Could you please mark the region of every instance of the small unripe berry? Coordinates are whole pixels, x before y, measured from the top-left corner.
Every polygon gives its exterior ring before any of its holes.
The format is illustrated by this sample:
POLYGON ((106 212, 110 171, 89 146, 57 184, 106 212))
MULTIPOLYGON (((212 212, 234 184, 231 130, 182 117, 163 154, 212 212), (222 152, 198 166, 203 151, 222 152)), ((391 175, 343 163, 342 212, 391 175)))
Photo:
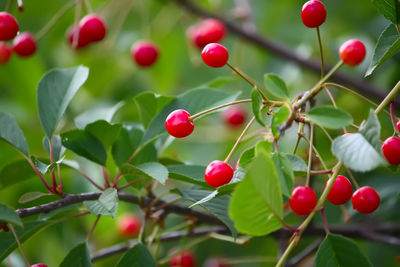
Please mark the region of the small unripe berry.
POLYGON ((301 16, 303 23, 306 27, 313 28, 314 28, 318 27, 324 23, 326 19, 326 10, 325 5, 321 2, 317 0, 312 0, 305 3, 302 8, 301 16))
POLYGON ((182 109, 178 109, 170 113, 167 117, 165 121, 165 126, 168 133, 173 136, 178 138, 182 138, 187 136, 191 134, 192 133, 194 128, 194 124, 192 120, 189 119, 190 115, 187 111, 182 109))
POLYGON ((170 266, 173 267, 195 267, 196 265, 196 260, 193 254, 189 251, 182 251, 182 253, 175 255, 170 261, 170 266))
POLYGON ((159 51, 157 46, 154 43, 145 41, 139 41, 135 43, 134 43, 131 49, 131 55, 136 64, 142 67, 147 67, 153 65, 157 60, 159 55, 159 51))
POLYGON ((137 236, 140 230, 141 224, 141 220, 136 216, 132 214, 124 214, 118 219, 117 224, 117 229, 119 233, 122 237, 128 238, 137 236))
POLYGON ((354 66, 358 65, 364 60, 366 53, 366 49, 364 44, 360 41, 355 39, 351 39, 342 44, 339 50, 339 54, 344 63, 350 66, 354 66))
POLYGON ((13 39, 17 34, 19 30, 19 26, 17 20, 10 14, 6 12, 0 12, 0 41, 7 41, 13 39))
POLYGON ((10 59, 12 55, 12 48, 8 45, 7 45, 2 42, 0 42, 0 65, 3 65, 7 63, 10 59))
POLYGON ((353 208, 361 213, 367 214, 372 212, 376 210, 379 206, 380 202, 380 198, 378 194, 373 188, 366 186, 364 186, 355 191, 352 197, 352 202, 353 208))
POLYGON ((203 50, 201 55, 204 62, 209 66, 214 68, 218 68, 222 67, 227 63, 229 56, 228 50, 223 46, 219 44, 215 43, 210 43, 205 46, 203 50))
POLYGON ((224 162, 223 161, 215 160, 210 163, 206 168, 204 177, 207 184, 215 188, 226 184, 230 182, 233 176, 234 172, 231 166, 224 162))
POLYGON ((100 41, 104 39, 106 35, 106 27, 104 22, 101 17, 98 16, 94 14, 89 14, 82 18, 80 22, 79 21, 79 26, 80 34, 86 39, 90 41, 88 42, 96 42, 100 41))
POLYGON ((289 203, 291 207, 292 210, 298 215, 307 215, 311 213, 315 207, 317 203, 317 198, 315 193, 313 189, 309 187, 305 186, 297 186, 297 187, 293 189, 291 198, 289 199, 289 203))
MULTIPOLYGON (((335 205, 340 205, 344 204, 349 200, 351 199, 352 195, 352 186, 350 182, 346 177, 342 176, 337 176, 337 177, 327 197, 328 201, 335 205)), ((327 183, 331 180, 328 180, 327 182, 327 183)))
POLYGON ((385 140, 382 146, 382 151, 384 156, 389 163, 393 165, 397 165, 400 164, 400 137, 394 136, 385 140))
POLYGON ((22 57, 27 57, 33 55, 36 51, 37 47, 33 35, 27 32, 25 32, 20 34, 14 39, 13 44, 13 49, 16 54, 22 57))
POLYGON ((227 125, 230 127, 235 128, 240 127, 244 122, 246 118, 246 111, 242 108, 239 106, 230 106, 225 110, 223 111, 222 116, 225 123, 227 125))

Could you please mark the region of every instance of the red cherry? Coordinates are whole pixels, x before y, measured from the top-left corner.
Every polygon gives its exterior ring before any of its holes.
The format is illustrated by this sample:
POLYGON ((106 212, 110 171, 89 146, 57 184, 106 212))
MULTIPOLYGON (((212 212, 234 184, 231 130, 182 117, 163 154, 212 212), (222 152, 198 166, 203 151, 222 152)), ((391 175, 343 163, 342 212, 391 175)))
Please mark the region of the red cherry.
POLYGON ((400 133, 400 121, 398 121, 397 124, 397 128, 400 133))
POLYGON ((13 49, 17 55, 18 55, 22 57, 27 57, 33 55, 36 51, 37 47, 33 35, 27 32, 25 32, 20 34, 14 39, 13 44, 13 49))
POLYGON ((173 267, 195 267, 196 265, 196 260, 193 254, 189 251, 183 251, 183 252, 174 256, 170 261, 170 266, 173 267))
POLYGON ((204 267, 230 267, 230 265, 223 262, 223 260, 216 258, 211 258, 209 259, 204 263, 204 267))
POLYGON ((11 47, 7 45, 2 42, 0 42, 0 65, 3 65, 7 63, 10 59, 12 55, 12 49, 11 47))
POLYGON ((154 43, 145 41, 139 41, 134 44, 133 45, 131 49, 131 55, 132 57, 139 66, 145 67, 153 65, 156 61, 159 55, 159 51, 157 46, 154 43))
POLYGON ((128 238, 137 236, 140 230, 141 224, 141 220, 136 216, 132 214, 124 214, 118 219, 117 224, 117 229, 119 233, 122 237, 124 237, 128 238))
POLYGON ((384 156, 389 163, 393 165, 397 165, 400 164, 400 137, 394 136, 385 140, 382 146, 382 151, 384 156))
POLYGON ((82 34, 83 38, 89 40, 89 42, 97 42, 103 40, 106 34, 106 27, 104 22, 101 17, 98 16, 94 14, 89 14, 82 18, 80 22, 79 23, 80 34, 82 34))
POLYGON ((380 203, 380 198, 378 194, 373 188, 366 186, 364 186, 355 191, 352 197, 352 200, 353 208, 361 213, 367 214, 372 212, 376 210, 378 207, 380 203))
POLYGON ((47 267, 47 265, 39 263, 40 264, 36 264, 30 266, 32 267, 47 267))
POLYGON ((312 212, 315 207, 317 203, 317 198, 315 193, 313 189, 309 187, 305 186, 298 186, 292 190, 292 196, 289 200, 289 203, 291 207, 291 208, 296 214, 301 215, 307 215, 312 212))
POLYGON ((192 43, 199 48, 203 48, 205 46, 210 43, 215 43, 221 41, 224 37, 226 33, 226 29, 223 23, 218 20, 209 18, 211 19, 206 19, 196 25, 192 26, 188 29, 187 34, 192 43))
POLYGON ((364 60, 366 53, 366 49, 364 44, 360 41, 355 39, 351 39, 342 44, 339 50, 339 54, 344 63, 350 66, 354 66, 358 65, 364 60))
POLYGON ((17 34, 19 30, 19 26, 17 20, 10 14, 6 12, 0 12, 0 41, 7 41, 13 39, 17 34))
POLYGON ((233 176, 234 172, 231 166, 224 162, 223 161, 215 160, 210 163, 207 167, 205 171, 205 180, 207 184, 215 188, 221 186, 230 182, 233 176))
POLYGON ((318 27, 324 23, 326 19, 326 10, 325 5, 321 2, 317 0, 312 0, 305 3, 302 8, 301 16, 303 23, 306 27, 313 28, 314 28, 318 27))
MULTIPOLYGON (((352 198, 352 186, 350 182, 346 177, 342 176, 337 176, 337 177, 327 197, 327 198, 332 204, 337 205, 341 205, 345 203, 352 198)), ((327 182, 327 183, 331 180, 328 180, 327 182)))
POLYGON ((227 63, 229 56, 228 50, 223 46, 219 44, 215 43, 210 43, 205 46, 203 50, 201 55, 204 62, 209 66, 214 68, 218 68, 222 67, 227 63))
POLYGON ((236 128, 241 126, 244 122, 246 118, 246 114, 247 115, 245 110, 239 106, 230 106, 222 113, 223 119, 226 124, 227 125, 233 128, 236 128))
POLYGON ((171 135, 178 138, 182 138, 187 136, 191 134, 192 133, 194 128, 194 124, 193 121, 189 120, 190 115, 187 111, 182 109, 178 109, 170 113, 166 119, 165 124, 167 132, 171 135))
POLYGON ((78 49, 86 47, 90 42, 90 40, 88 40, 79 30, 78 32, 76 36, 76 37, 74 35, 76 31, 76 29, 80 29, 78 28, 72 28, 68 31, 67 36, 68 41, 73 49, 78 49), (74 44, 74 38, 76 38, 79 39, 78 40, 76 44, 74 44))

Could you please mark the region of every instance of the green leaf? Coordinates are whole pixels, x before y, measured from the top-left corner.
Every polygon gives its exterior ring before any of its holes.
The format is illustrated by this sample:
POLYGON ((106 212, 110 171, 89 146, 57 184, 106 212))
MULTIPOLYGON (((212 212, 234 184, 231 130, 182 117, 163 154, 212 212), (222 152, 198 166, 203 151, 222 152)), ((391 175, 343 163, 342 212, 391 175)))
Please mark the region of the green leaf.
MULTIPOLYGON (((207 202, 205 202, 198 205, 202 207, 214 215, 222 222, 228 227, 232 234, 235 238, 237 235, 237 231, 232 220, 229 218, 227 209, 230 201, 231 197, 226 195, 221 197, 212 199, 207 202)), ((206 190, 182 190, 181 192, 183 197, 193 202, 197 202, 205 197, 210 193, 206 190)))
POLYGON ((207 195, 193 204, 188 207, 191 208, 197 205, 202 204, 212 199, 216 196, 218 195, 218 190, 214 190, 216 191, 212 191, 209 195, 207 195))
POLYGON ((126 252, 121 258, 117 264, 116 267, 127 267, 125 266, 134 267, 156 267, 157 265, 151 254, 147 248, 141 243, 138 243, 126 252))
POLYGON ((238 166, 244 168, 252 161, 253 157, 254 159, 255 153, 255 147, 251 147, 244 151, 240 157, 238 166))
POLYGON ((203 186, 209 187, 204 178, 205 169, 206 167, 205 166, 193 165, 173 165, 168 167, 169 174, 169 178, 186 182, 203 186))
POLYGON ((347 112, 329 105, 319 106, 315 107, 308 111, 306 115, 308 119, 317 124, 323 127, 333 129, 337 129, 345 127, 351 124, 353 120, 352 116, 347 112))
POLYGON ((48 196, 53 194, 50 193, 36 192, 29 192, 24 194, 19 198, 18 202, 23 204, 35 200, 44 196, 48 196))
POLYGON ((285 153, 280 153, 286 156, 289 160, 291 162, 292 168, 295 174, 298 175, 303 174, 307 172, 307 166, 303 159, 297 155, 285 153))
POLYGON ((111 124, 104 120, 99 120, 92 123, 86 125, 85 130, 87 132, 98 139, 103 145, 106 150, 116 141, 119 135, 122 128, 122 124, 111 124))
POLYGON ((22 222, 19 216, 15 211, 15 210, 5 205, 0 203, 0 222, 6 222, 17 225, 21 227, 23 226, 22 222))
POLYGON ((248 168, 245 177, 235 189, 229 207, 229 212, 230 216, 235 223, 235 226, 241 233, 259 236, 268 234, 278 229, 282 226, 281 220, 283 217, 283 202, 281 190, 279 184, 279 179, 273 162, 269 155, 264 152, 260 152, 256 156, 248 168))
POLYGON ((238 80, 237 77, 233 76, 218 76, 218 77, 204 84, 200 87, 198 88, 220 88, 230 83, 238 80))
POLYGON ((51 70, 44 75, 39 82, 38 86, 37 97, 39 113, 39 117, 46 134, 50 139, 66 109, 73 97, 86 80, 88 76, 89 70, 88 68, 81 66, 77 66, 79 67, 66 69, 55 69, 51 70))
POLYGON ((134 152, 138 147, 142 139, 143 135, 143 131, 141 126, 137 124, 124 124, 117 139, 112 146, 112 153, 115 163, 119 166, 127 162, 134 152))
POLYGON ((129 164, 125 164, 122 168, 122 172, 126 179, 129 181, 136 180, 134 179, 145 177, 147 178, 156 180, 162 184, 166 184, 165 183, 168 178, 169 173, 167 168, 161 164, 156 162, 149 162, 136 166, 134 166, 129 164))
POLYGON ((67 148, 79 155, 88 159, 101 165, 105 165, 107 158, 107 154, 105 149, 101 142, 95 137, 88 133, 83 130, 75 129, 61 134, 62 144, 67 148))
MULTIPOLYGON (((35 234, 41 230, 53 224, 48 222, 40 221, 32 221, 24 223, 24 228, 16 227, 15 228, 18 237, 21 243, 25 242, 27 240, 35 234)), ((0 263, 19 246, 18 245, 11 231, 7 232, 2 231, 4 232, 0 232, 0 263)))
POLYGON ((283 194, 290 198, 294 185, 294 175, 291 162, 284 154, 277 152, 273 153, 272 154, 272 158, 274 162, 275 166, 279 179, 281 189, 283 194))
POLYGON ((84 201, 84 203, 90 212, 97 216, 100 215, 111 216, 109 217, 115 218, 118 208, 118 200, 119 202, 117 190, 114 188, 108 188, 102 193, 97 201, 84 201))
POLYGON ((396 25, 400 25, 400 5, 397 0, 372 0, 373 5, 374 5, 383 16, 394 24, 396 25))
MULTIPOLYGON (((66 148, 62 146, 61 137, 58 135, 54 135, 52 140, 53 142, 53 159, 54 161, 58 161, 62 156, 65 152, 66 148)), ((47 136, 46 135, 43 139, 43 144, 47 152, 50 154, 50 142, 47 136)))
POLYGON ((14 118, 10 115, 6 113, 2 112, 0 112, 0 139, 4 140, 11 145, 21 152, 26 156, 29 157, 29 149, 28 144, 22 131, 14 118))
POLYGON ((269 73, 264 75, 264 84, 267 90, 275 96, 284 99, 289 99, 289 96, 288 89, 284 80, 277 75, 272 73, 269 73))
POLYGON ((360 249, 355 242, 348 238, 340 235, 330 233, 326 237, 320 246, 317 252, 315 260, 315 266, 318 267, 352 267, 356 266, 371 267, 373 266, 368 258, 360 249))
POLYGON ((256 88, 253 88, 251 92, 252 106, 252 110, 255 117, 255 118, 260 125, 265 126, 265 124, 263 120, 262 119, 261 114, 262 102, 262 98, 260 94, 256 88))
POLYGON ((74 266, 78 267, 90 267, 92 266, 90 257, 90 253, 88 248, 86 242, 78 245, 72 249, 71 249, 67 255, 63 260, 59 266, 60 267, 70 267, 74 266))
POLYGON ((287 107, 283 106, 284 107, 280 107, 273 115, 271 125, 271 129, 274 136, 275 137, 277 138, 280 134, 278 127, 278 126, 282 126, 288 117, 290 113, 289 109, 287 107))
POLYGON ((8 164, 4 166, 0 174, 0 183, 2 188, 4 188, 12 185, 18 183, 22 182, 35 176, 36 175, 34 171, 30 165, 25 159, 20 159, 22 160, 17 160, 8 164))
POLYGON ((76 123, 77 128, 82 129, 83 129, 89 124, 99 120, 104 120, 110 124, 115 114, 125 103, 121 101, 115 104, 116 103, 102 103, 94 107, 81 114, 74 119, 75 125, 76 123))
POLYGON ((257 143, 255 147, 255 153, 257 154, 261 152, 265 152, 267 154, 271 153, 273 150, 273 144, 270 142, 263 140, 257 143))
POLYGON ((176 99, 176 97, 170 96, 163 96, 149 92, 143 92, 135 97, 134 99, 137 106, 142 123, 146 128, 150 124, 151 120, 156 116, 159 111, 172 101, 176 99))
POLYGON ((216 106, 220 104, 230 102, 235 100, 241 92, 235 94, 209 89, 199 89, 191 90, 181 95, 165 107, 155 116, 149 125, 147 130, 144 135, 142 142, 142 144, 147 143, 153 140, 161 134, 166 132, 165 127, 165 120, 168 115, 173 111, 177 109, 183 109, 187 110, 190 114, 194 114, 201 111, 211 107, 216 106))
POLYGON ((381 145, 380 138, 381 126, 378 118, 374 111, 375 110, 370 109, 369 115, 367 121, 363 121, 360 126, 359 131, 365 138, 375 149, 377 152, 381 153, 381 149, 382 143, 381 145))
POLYGON ((383 31, 378 40, 375 48, 373 54, 372 60, 368 69, 365 76, 371 75, 375 70, 392 57, 398 52, 400 51, 400 36, 395 25, 391 24, 383 31))
MULTIPOLYGON (((224 195, 231 194, 239 183, 240 181, 236 182, 232 182, 228 184, 223 185, 217 188, 218 193, 217 197, 224 195)), ((236 173, 238 170, 235 171, 235 172, 236 173)))

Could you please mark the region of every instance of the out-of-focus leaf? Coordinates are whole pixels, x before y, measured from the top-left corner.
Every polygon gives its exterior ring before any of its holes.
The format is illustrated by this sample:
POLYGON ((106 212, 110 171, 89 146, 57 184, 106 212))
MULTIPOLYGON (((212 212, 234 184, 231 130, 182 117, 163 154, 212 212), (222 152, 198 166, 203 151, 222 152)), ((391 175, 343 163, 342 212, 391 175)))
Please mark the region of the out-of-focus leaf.
POLYGON ((78 267, 90 267, 92 266, 90 257, 90 253, 88 248, 86 242, 78 245, 72 249, 71 249, 67 255, 63 260, 59 266, 60 267, 70 267, 74 266, 78 267))
POLYGON ((264 75, 264 84, 266 89, 275 96, 284 99, 288 100, 289 98, 288 88, 287 88, 286 84, 282 78, 277 75, 272 73, 269 73, 264 75))
POLYGON ((208 187, 207 183, 205 182, 204 175, 206 166, 192 165, 174 165, 168 167, 169 173, 169 178, 184 181, 190 183, 208 187))
POLYGON ((263 105, 262 102, 262 98, 260 94, 256 88, 253 88, 251 92, 252 106, 252 110, 255 117, 255 118, 260 125, 265 126, 265 124, 261 116, 261 109, 263 105))
POLYGON ((29 157, 29 149, 28 144, 22 131, 14 118, 10 115, 6 113, 2 112, 0 112, 0 139, 2 139, 14 147, 26 156, 29 157))
POLYGON ((21 227, 23 226, 22 222, 19 216, 15 211, 15 210, 1 203, 0 204, 0 222, 6 222, 17 225, 21 227))
POLYGON ((307 112, 306 116, 310 120, 316 124, 326 128, 337 129, 345 127, 351 124, 353 120, 352 116, 347 112, 329 105, 319 106, 313 108, 307 112))
POLYGON ((142 244, 143 243, 138 243, 126 252, 117 263, 116 267, 128 267, 126 266, 133 267, 156 267, 157 265, 151 254, 147 248, 147 247, 142 244))

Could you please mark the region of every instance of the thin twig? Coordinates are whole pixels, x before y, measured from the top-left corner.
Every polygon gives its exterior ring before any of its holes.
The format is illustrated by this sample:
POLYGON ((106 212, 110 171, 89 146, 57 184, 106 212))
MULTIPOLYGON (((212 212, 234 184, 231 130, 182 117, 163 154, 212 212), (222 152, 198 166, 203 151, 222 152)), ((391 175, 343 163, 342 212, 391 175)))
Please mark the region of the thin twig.
POLYGON ((11 230, 17 243, 23 257, 25 262, 26 263, 28 267, 32 266, 31 265, 27 256, 24 250, 20 241, 13 225, 10 222, 9 227, 11 230))

